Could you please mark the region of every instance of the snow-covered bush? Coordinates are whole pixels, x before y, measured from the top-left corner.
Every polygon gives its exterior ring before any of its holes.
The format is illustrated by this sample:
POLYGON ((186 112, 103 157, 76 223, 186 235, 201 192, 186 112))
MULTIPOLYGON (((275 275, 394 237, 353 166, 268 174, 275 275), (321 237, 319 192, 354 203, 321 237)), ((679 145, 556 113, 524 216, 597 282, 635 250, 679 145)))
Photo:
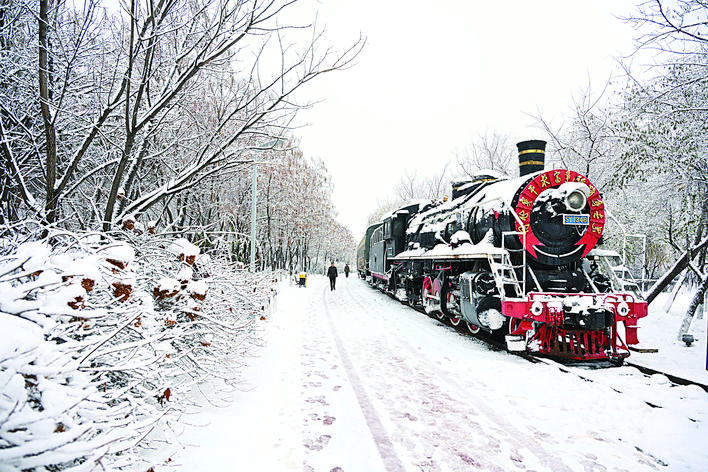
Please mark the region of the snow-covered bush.
POLYGON ((169 458, 144 454, 146 450, 159 451, 160 441, 165 441, 181 413, 189 406, 190 389, 200 382, 217 378, 232 386, 237 384, 244 357, 258 340, 255 321, 267 311, 272 274, 236 273, 228 263, 199 254, 199 249, 184 240, 171 241, 146 233, 121 235, 122 241, 95 234, 52 233, 42 239, 29 237, 2 240, 0 258, 0 328, 3 340, 0 344, 0 471, 38 470, 145 470, 169 458))

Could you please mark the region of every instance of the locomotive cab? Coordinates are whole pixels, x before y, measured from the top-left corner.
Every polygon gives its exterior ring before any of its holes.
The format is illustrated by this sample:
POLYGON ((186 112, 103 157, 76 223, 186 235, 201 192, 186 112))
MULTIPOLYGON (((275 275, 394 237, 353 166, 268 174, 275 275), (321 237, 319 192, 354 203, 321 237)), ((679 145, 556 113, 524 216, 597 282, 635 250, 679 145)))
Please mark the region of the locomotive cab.
POLYGON ((403 251, 405 246, 406 230, 406 225, 410 215, 410 209, 407 207, 396 211, 395 213, 385 219, 383 223, 383 239, 387 241, 386 248, 386 256, 390 258, 403 251))
POLYGON ((430 203, 426 201, 418 201, 393 211, 383 218, 382 223, 372 232, 369 259, 370 272, 373 283, 395 290, 395 276, 394 272, 401 268, 400 265, 392 266, 391 259, 406 250, 406 234, 408 223, 412 216, 418 213, 421 208, 426 208, 430 203))

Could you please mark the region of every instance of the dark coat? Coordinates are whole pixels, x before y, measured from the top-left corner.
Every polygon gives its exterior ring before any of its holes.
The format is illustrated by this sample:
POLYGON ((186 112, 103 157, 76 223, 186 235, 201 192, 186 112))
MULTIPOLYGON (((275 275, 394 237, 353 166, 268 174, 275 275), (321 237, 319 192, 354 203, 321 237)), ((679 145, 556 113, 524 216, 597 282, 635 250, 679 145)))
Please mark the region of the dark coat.
POLYGON ((331 279, 335 279, 337 276, 337 269, 334 265, 330 266, 327 272, 327 276, 331 279))

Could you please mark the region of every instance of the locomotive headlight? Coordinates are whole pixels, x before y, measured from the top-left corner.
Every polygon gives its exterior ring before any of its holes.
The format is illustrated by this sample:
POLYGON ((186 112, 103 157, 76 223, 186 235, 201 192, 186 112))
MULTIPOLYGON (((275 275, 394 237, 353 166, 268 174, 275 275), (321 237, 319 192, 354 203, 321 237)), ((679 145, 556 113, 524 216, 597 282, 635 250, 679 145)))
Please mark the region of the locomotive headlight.
POLYGON ((586 197, 580 190, 575 190, 566 196, 566 207, 571 211, 580 211, 585 207, 586 203, 586 197))
POLYGON ((628 304, 626 302, 622 302, 618 304, 617 309, 617 313, 621 316, 628 316, 626 315, 630 312, 628 304))
POLYGON ((585 206, 587 202, 587 199, 590 195, 590 189, 586 184, 579 182, 566 182, 557 189, 564 195, 564 202, 567 210, 575 212, 582 210, 585 206))
POLYGON ((535 301, 531 306, 530 311, 532 315, 537 316, 541 315, 543 311, 543 305, 540 301, 535 301))

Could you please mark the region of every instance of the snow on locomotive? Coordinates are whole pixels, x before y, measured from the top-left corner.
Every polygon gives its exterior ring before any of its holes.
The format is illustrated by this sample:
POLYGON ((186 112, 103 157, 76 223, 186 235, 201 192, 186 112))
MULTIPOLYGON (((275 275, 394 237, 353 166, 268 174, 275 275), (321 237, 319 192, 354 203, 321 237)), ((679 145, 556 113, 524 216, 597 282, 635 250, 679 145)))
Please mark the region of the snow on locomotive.
POLYGON ((534 140, 518 143, 520 178, 507 179, 490 172, 453 184, 452 198, 444 203, 416 202, 392 212, 380 223, 369 227, 358 251, 358 268, 360 275, 412 305, 422 305, 426 312, 455 326, 463 324, 474 334, 480 331, 503 335, 509 351, 525 351, 578 360, 608 360, 620 362, 629 355, 629 345, 637 344, 637 320, 647 315, 647 304, 610 274, 603 273, 597 268, 603 251, 594 250, 604 230, 606 213, 599 191, 587 178, 571 170, 559 169, 544 171, 545 141, 534 140))

